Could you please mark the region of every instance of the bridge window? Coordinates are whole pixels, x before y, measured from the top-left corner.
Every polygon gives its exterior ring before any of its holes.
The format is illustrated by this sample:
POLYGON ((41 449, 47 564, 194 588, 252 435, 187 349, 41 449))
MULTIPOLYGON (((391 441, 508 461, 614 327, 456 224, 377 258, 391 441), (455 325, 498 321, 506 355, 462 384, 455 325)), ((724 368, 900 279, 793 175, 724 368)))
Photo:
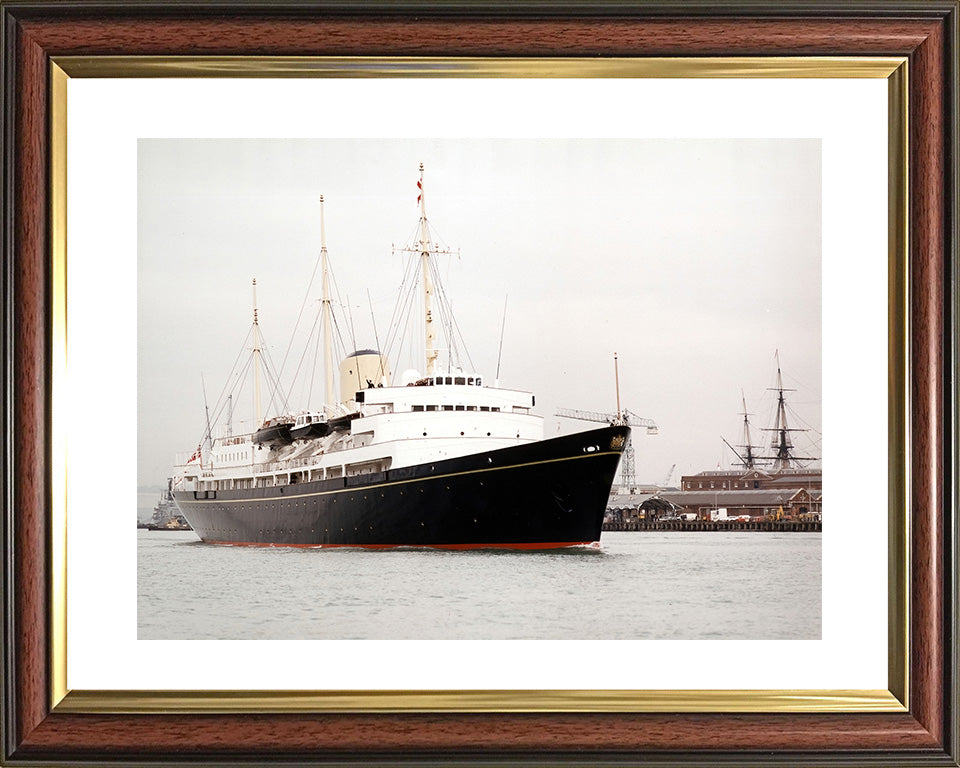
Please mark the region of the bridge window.
POLYGON ((412 407, 412 411, 415 412, 423 412, 424 410, 424 406, 422 405, 413 405, 412 407))
POLYGON ((436 405, 427 405, 426 407, 426 411, 436 411, 438 410, 438 406, 436 405))

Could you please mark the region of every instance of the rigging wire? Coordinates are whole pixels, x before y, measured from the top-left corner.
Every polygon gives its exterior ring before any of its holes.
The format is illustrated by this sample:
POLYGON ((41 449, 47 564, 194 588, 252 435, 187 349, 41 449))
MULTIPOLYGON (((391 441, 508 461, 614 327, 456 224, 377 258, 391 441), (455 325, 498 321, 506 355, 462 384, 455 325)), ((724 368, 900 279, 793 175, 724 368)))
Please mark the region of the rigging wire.
POLYGON ((439 287, 437 294, 440 300, 440 305, 450 317, 452 330, 451 335, 452 338, 448 339, 448 343, 453 345, 456 338, 459 338, 463 350, 471 369, 476 373, 476 367, 473 362, 468 350, 461 331, 455 317, 452 312, 452 306, 443 283, 439 279, 439 274, 435 264, 431 262, 436 283, 439 287))
POLYGON ((499 383, 503 343, 505 327, 505 323, 508 295, 508 293, 505 297, 505 299, 501 327, 501 331, 499 343, 497 364, 495 381, 499 383))
MULTIPOLYGON (((243 384, 246 379, 246 375, 252 363, 252 352, 247 358, 243 368, 238 373, 233 387, 230 388, 229 394, 233 394, 238 399, 243 390, 243 384), (236 382, 240 383, 239 389, 236 388, 236 382)), ((214 409, 214 416, 211 423, 215 426, 219 421, 220 417, 226 407, 227 402, 227 398, 223 398, 222 401, 218 401, 214 409)), ((227 385, 231 381, 229 376, 223 390, 227 392, 227 385)), ((239 355, 233 367, 236 368, 236 362, 239 362, 239 355)))
POLYGON ((385 373, 383 365, 384 357, 380 348, 379 340, 377 331, 376 322, 372 301, 369 290, 367 289, 368 302, 370 307, 372 326, 373 324, 374 337, 379 357, 378 364, 380 372, 380 382, 382 383, 385 377, 385 373))
POLYGON ((411 298, 412 291, 411 284, 415 285, 416 281, 414 276, 416 259, 412 256, 407 260, 401 284, 398 289, 396 302, 390 319, 388 335, 386 341, 387 350, 392 350, 394 341, 401 332, 401 326, 400 319, 407 316, 407 305, 411 298))
POLYGON ((219 407, 221 402, 227 392, 227 387, 234 372, 241 358, 252 333, 253 333, 253 325, 252 323, 248 330, 245 338, 236 357, 232 367, 225 381, 223 388, 220 393, 216 402, 215 409, 219 407))
MULTIPOLYGON (((319 365, 320 348, 321 342, 322 328, 318 328, 315 344, 313 358, 313 365, 309 367, 311 373, 306 398, 302 399, 303 408, 309 408, 312 401, 312 395, 316 372, 319 365)), ((319 313, 317 318, 322 318, 322 306, 319 313)), ((321 319, 317 325, 322 326, 323 322, 321 319)), ((310 340, 308 338, 308 345, 310 340)))
POLYGON ((277 403, 277 409, 289 410, 288 401, 281 389, 279 379, 276 373, 276 369, 269 351, 269 346, 263 343, 263 337, 261 331, 261 350, 264 363, 264 374, 268 381, 268 386, 271 390, 271 394, 267 406, 268 413, 274 404, 274 400, 280 397, 277 403))
POLYGON ((357 349, 356 338, 352 313, 352 307, 349 301, 349 296, 347 296, 347 303, 346 307, 347 313, 347 317, 349 325, 350 337, 352 345, 355 352, 357 349))
POLYGON ((391 318, 392 335, 387 338, 387 354, 392 356, 395 343, 397 352, 397 360, 402 356, 403 345, 412 319, 412 305, 415 300, 417 281, 415 267, 418 257, 411 256, 408 260, 406 274, 399 290, 394 312, 391 318))
POLYGON ((282 360, 278 376, 278 380, 282 375, 284 370, 297 333, 302 316, 308 300, 316 274, 322 259, 322 252, 316 258, 309 282, 302 301, 295 325, 282 360))

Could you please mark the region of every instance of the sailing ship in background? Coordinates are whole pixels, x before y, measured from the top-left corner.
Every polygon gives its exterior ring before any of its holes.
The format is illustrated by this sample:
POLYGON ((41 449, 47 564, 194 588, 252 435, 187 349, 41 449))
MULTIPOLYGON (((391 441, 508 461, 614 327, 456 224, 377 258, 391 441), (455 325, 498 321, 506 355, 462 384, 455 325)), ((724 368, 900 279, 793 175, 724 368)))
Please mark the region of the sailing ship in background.
POLYGON ((793 390, 784 387, 778 349, 775 354, 777 373, 776 387, 770 390, 777 393, 776 407, 772 427, 763 429, 763 431, 772 433, 770 444, 770 455, 761 455, 762 446, 753 445, 745 396, 741 393, 743 408, 743 442, 736 447, 722 437, 723 442, 735 455, 737 460, 734 464, 748 471, 765 466, 772 473, 802 469, 806 466, 804 462, 819 462, 819 456, 797 456, 791 433, 808 431, 807 429, 792 427, 788 425, 788 408, 785 393, 793 390))
POLYGON ((181 466, 173 497, 197 534, 206 542, 235 545, 480 548, 544 549, 589 544, 600 540, 602 521, 613 479, 630 430, 625 421, 580 433, 544 440, 542 418, 532 412, 536 400, 531 392, 488 385, 483 376, 450 364, 441 371, 437 330, 452 335, 454 325, 434 262, 442 252, 432 237, 427 219, 422 164, 418 183, 420 216, 416 242, 405 250, 412 256, 407 272, 417 272, 423 310, 424 372, 406 371, 395 383, 387 356, 376 349, 357 350, 345 356, 340 365, 340 393, 334 393, 331 331, 333 322, 329 266, 321 202, 321 316, 325 378, 324 406, 298 414, 282 413, 264 421, 260 403, 261 371, 264 361, 254 287, 252 342, 256 431, 234 435, 230 423, 216 439, 208 423, 206 442, 181 466), (451 321, 438 324, 434 309, 451 321))

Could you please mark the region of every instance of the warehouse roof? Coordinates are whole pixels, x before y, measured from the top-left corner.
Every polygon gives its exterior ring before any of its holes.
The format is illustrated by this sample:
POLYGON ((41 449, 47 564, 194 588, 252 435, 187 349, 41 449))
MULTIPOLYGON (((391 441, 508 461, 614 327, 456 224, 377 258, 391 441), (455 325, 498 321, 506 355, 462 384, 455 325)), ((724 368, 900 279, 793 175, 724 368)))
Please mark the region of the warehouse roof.
POLYGON ((802 491, 809 493, 808 489, 792 488, 779 488, 775 489, 707 490, 666 492, 660 495, 675 504, 687 507, 700 506, 722 507, 729 506, 774 506, 787 503, 798 493, 802 491))

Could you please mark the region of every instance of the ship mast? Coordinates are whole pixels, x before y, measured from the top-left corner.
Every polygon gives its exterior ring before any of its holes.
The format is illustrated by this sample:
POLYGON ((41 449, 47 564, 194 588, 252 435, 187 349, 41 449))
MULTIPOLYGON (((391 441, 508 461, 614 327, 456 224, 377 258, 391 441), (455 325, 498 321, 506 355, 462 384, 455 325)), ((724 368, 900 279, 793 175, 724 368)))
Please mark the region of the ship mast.
POLYGON ((745 455, 742 457, 745 469, 751 469, 755 468, 756 458, 753 454, 753 447, 750 434, 750 427, 748 414, 743 391, 741 392, 743 406, 744 428, 744 443, 742 447, 745 449, 745 455))
POLYGON ((772 439, 771 446, 775 452, 773 468, 776 470, 790 468, 792 445, 788 435, 789 429, 787 423, 786 409, 779 356, 777 351, 777 387, 778 397, 777 412, 773 429, 775 433, 772 439))
POLYGON ((617 406, 616 417, 616 424, 626 423, 623 420, 623 414, 621 409, 619 383, 618 360, 618 355, 615 351, 614 355, 615 375, 616 401, 617 406))
POLYGON ((253 278, 252 284, 253 288, 253 326, 254 336, 253 340, 254 376, 254 385, 255 427, 258 428, 262 423, 261 394, 260 374, 261 360, 261 344, 256 295, 256 278, 253 278))
POLYGON ((324 200, 322 194, 320 198, 321 212, 321 255, 322 277, 322 323, 324 330, 324 353, 325 379, 325 402, 328 407, 333 407, 333 377, 331 327, 331 307, 329 289, 329 278, 328 257, 325 239, 324 200))
POLYGON ((784 392, 795 391, 783 387, 778 350, 776 354, 777 370, 777 386, 771 390, 778 392, 777 411, 773 428, 763 430, 774 433, 770 444, 774 455, 762 458, 773 459, 772 469, 776 471, 793 468, 800 460, 806 460, 812 457, 799 457, 794 455, 792 442, 789 436, 789 432, 807 431, 803 429, 789 428, 787 421, 787 412, 784 392))
MULTIPOLYGON (((426 213, 424 187, 424 165, 420 162, 420 175, 417 182, 418 194, 417 202, 420 209, 419 225, 413 240, 409 245, 393 250, 411 255, 408 265, 411 279, 418 271, 414 258, 419 257, 419 278, 410 280, 409 289, 402 294, 404 307, 396 309, 408 317, 406 300, 410 300, 409 307, 415 306, 414 294, 421 286, 423 303, 425 376, 432 376, 437 372, 439 352, 437 336, 438 330, 449 334, 447 340, 452 354, 456 351, 453 347, 456 328, 449 304, 445 299, 441 282, 431 258, 443 255, 452 255, 452 251, 442 248, 432 240, 426 213), (435 300, 438 317, 434 318, 435 300)), ((387 340, 388 348, 392 342, 387 340)))
POLYGON ((426 375, 431 377, 435 372, 435 367, 438 353, 432 315, 432 300, 433 288, 431 279, 429 259, 430 241, 429 232, 425 210, 425 196, 423 188, 423 178, 424 168, 421 162, 418 186, 420 192, 418 200, 420 204, 420 237, 419 241, 422 271, 422 277, 424 308, 426 375))

